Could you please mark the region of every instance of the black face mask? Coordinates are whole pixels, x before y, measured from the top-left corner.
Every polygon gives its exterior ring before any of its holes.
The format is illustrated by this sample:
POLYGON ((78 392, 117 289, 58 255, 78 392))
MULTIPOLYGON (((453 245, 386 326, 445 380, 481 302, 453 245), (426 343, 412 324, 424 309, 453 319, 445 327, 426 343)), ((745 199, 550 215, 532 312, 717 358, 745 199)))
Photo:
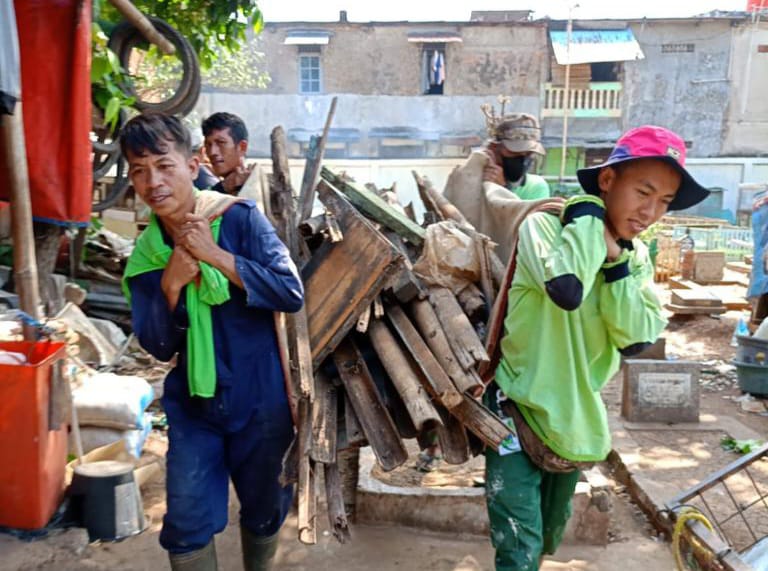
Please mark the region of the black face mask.
POLYGON ((516 156, 514 157, 502 157, 502 166, 505 178, 508 182, 516 182, 521 180, 526 174, 532 163, 532 157, 528 156, 516 156))

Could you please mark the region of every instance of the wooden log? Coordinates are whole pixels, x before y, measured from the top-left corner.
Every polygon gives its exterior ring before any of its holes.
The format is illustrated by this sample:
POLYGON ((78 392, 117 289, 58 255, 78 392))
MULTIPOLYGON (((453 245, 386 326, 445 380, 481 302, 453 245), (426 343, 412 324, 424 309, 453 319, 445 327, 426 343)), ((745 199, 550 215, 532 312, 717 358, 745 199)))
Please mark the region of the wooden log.
POLYGON ((427 300, 416 300, 409 305, 415 323, 424 340, 442 368, 448 375, 460 392, 471 390, 482 386, 480 379, 473 369, 465 370, 461 367, 454 354, 445 332, 442 327, 433 307, 427 300))
POLYGON ((355 412, 349 397, 345 391, 344 402, 344 420, 345 418, 343 438, 346 444, 345 448, 353 448, 366 445, 367 441, 361 424, 355 412))
POLYGON ((403 214, 394 209, 378 196, 354 183, 346 181, 325 167, 321 170, 321 176, 328 184, 344 193, 347 197, 356 207, 377 222, 394 231, 413 244, 418 246, 422 244, 425 236, 425 230, 403 214))
POLYGON ((441 211, 433 197, 430 194, 426 185, 432 183, 429 183, 428 179, 420 177, 415 171, 411 171, 416 181, 419 195, 425 208, 425 211, 434 215, 436 221, 441 221, 445 220, 445 217, 441 211))
POLYGON ((324 465, 324 474, 329 524, 334 537, 343 544, 352 539, 349 527, 343 494, 341 477, 339 472, 338 465, 334 463, 324 465))
MULTIPOLYGON (((276 328, 284 330, 277 333, 287 344, 288 354, 290 363, 288 372, 290 380, 291 393, 289 397, 296 420, 297 399, 302 398, 312 399, 314 388, 312 355, 310 345, 310 336, 306 304, 298 312, 287 314, 276 314, 276 328)), ((293 190, 291 186, 287 160, 285 134, 282 127, 278 126, 271 132, 271 149, 273 165, 273 172, 270 201, 272 208, 273 218, 276 222, 278 234, 288 247, 293 261, 298 264, 300 258, 298 230, 294 222, 293 190)))
POLYGON ((336 463, 337 451, 337 435, 338 429, 337 424, 337 390, 324 374, 319 370, 315 375, 315 397, 311 404, 312 408, 312 443, 310 453, 312 460, 326 464, 336 463))
POLYGON ((367 439, 383 470, 389 471, 403 464, 408 459, 408 453, 399 437, 394 423, 381 399, 364 361, 353 341, 347 337, 337 347, 333 354, 335 362, 353 409, 362 426, 367 439))
POLYGON ((466 430, 456 417, 451 414, 443 407, 438 407, 438 411, 442 419, 442 424, 437 427, 437 433, 444 460, 449 464, 459 465, 469 461, 469 442, 466 430))
POLYGON ((463 399, 453 383, 413 324, 398 305, 392 305, 387 308, 387 317, 424 375, 426 389, 437 402, 450 409, 460 404, 463 399))
POLYGON ((487 302, 479 288, 473 284, 471 282, 457 294, 457 299, 464 312, 472 323, 484 321, 484 316, 491 312, 486 312, 487 306, 487 302))
POLYGON ((456 207, 438 191, 434 187, 428 177, 422 177, 415 171, 411 171, 414 177, 418 186, 420 195, 424 194, 434 204, 442 219, 454 220, 461 225, 472 226, 460 211, 457 207, 456 207))
POLYGON ((387 326, 382 320, 374 320, 369 326, 369 337, 376 353, 400 396, 416 429, 421 430, 429 422, 441 423, 440 417, 433 406, 418 377, 396 339, 387 326))
POLYGON ((176 51, 175 45, 156 29, 153 24, 141 11, 136 8, 130 0, 109 0, 112 5, 116 8, 118 12, 138 30, 146 40, 155 45, 166 55, 173 55, 176 51))
POLYGON ((396 298, 402 303, 406 303, 417 297, 422 300, 428 295, 428 291, 419 278, 413 273, 408 250, 402 238, 396 233, 390 230, 384 230, 383 235, 404 255, 404 264, 398 277, 393 282, 391 288, 396 298))
POLYGON ((337 104, 337 97, 333 96, 321 137, 311 136, 299 197, 299 206, 296 214, 297 218, 294 223, 297 224, 311 216, 314 203, 314 192, 319 180, 319 175, 329 132, 337 104))
POLYGON ((477 436, 487 445, 494 449, 498 448, 502 441, 510 435, 511 431, 501 419, 489 410, 478 401, 471 397, 465 395, 462 402, 457 406, 449 410, 463 425, 477 436))
POLYGON ((441 287, 430 287, 429 299, 433 306, 453 351, 462 367, 466 370, 473 369, 479 364, 489 361, 488 355, 481 341, 455 297, 449 289, 441 287))
POLYGON ((312 259, 302 270, 306 294, 306 310, 309 326, 309 336, 314 366, 318 366, 355 325, 360 314, 377 296, 401 267, 403 257, 392 244, 341 195, 321 181, 319 188, 321 199, 337 219, 345 238, 342 242, 334 244, 326 243, 314 252, 312 259))
POLYGON ((309 399, 301 399, 299 403, 299 414, 298 437, 299 446, 297 500, 298 508, 297 518, 299 540, 303 543, 311 545, 316 544, 316 515, 317 505, 316 482, 314 464, 310 457, 310 453, 312 445, 311 411, 309 399))

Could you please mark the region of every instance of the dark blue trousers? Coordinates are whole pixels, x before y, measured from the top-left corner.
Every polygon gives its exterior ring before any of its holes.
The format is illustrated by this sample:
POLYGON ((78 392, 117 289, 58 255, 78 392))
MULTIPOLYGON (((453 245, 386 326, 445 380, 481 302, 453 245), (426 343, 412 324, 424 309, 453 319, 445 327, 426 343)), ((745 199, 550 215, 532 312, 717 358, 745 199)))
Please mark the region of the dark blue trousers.
POLYGON ((171 553, 184 553, 200 549, 209 543, 215 534, 223 531, 227 524, 229 479, 231 478, 241 505, 240 524, 256 536, 269 536, 278 532, 291 506, 293 490, 278 483, 282 458, 292 439, 292 432, 257 421, 255 416, 236 432, 227 431, 217 424, 191 414, 175 400, 163 399, 169 427, 169 448, 167 456, 167 511, 160 536, 160 544, 171 553))

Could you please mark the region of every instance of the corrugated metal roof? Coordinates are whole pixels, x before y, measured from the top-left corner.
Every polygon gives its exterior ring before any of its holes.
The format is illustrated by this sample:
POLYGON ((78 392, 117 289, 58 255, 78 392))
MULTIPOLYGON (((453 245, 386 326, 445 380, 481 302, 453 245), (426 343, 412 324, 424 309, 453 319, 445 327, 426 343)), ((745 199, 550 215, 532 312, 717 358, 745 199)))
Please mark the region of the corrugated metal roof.
POLYGON ((636 40, 630 28, 619 30, 572 30, 570 44, 568 47, 567 32, 550 30, 549 34, 557 63, 562 65, 601 62, 628 61, 643 59, 644 55, 640 46, 636 40))

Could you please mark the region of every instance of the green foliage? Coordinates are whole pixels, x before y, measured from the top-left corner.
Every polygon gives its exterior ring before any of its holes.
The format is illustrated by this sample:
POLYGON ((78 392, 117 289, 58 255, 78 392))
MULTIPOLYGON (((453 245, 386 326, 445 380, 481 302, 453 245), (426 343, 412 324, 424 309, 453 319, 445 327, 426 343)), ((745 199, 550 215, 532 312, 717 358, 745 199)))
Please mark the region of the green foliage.
POLYGON ((91 73, 92 97, 97 106, 104 112, 104 123, 111 131, 115 130, 121 109, 130 109, 135 102, 135 98, 127 95, 120 89, 119 84, 125 72, 121 67, 118 59, 112 51, 107 48, 108 38, 98 23, 93 23, 92 28, 92 58, 91 73))
POLYGON ((249 42, 238 54, 224 53, 219 59, 217 65, 202 74, 202 83, 219 88, 225 88, 237 91, 242 90, 265 89, 271 79, 266 72, 260 72, 264 59, 264 54, 258 50, 254 42, 249 42))
MULTIPOLYGON (((186 37, 198 55, 202 69, 207 70, 219 62, 220 54, 235 54, 247 41, 247 33, 249 28, 256 34, 260 33, 264 25, 263 16, 257 5, 256 0, 134 0, 134 5, 144 14, 161 18, 167 22, 186 37)), ((121 19, 115 9, 104 0, 96 0, 100 5, 98 13, 102 19, 115 23, 121 19)))
POLYGON ((764 444, 760 441, 755 439, 741 440, 737 440, 731 437, 725 437, 721 439, 721 446, 723 449, 742 454, 747 454, 759 448, 764 444))

